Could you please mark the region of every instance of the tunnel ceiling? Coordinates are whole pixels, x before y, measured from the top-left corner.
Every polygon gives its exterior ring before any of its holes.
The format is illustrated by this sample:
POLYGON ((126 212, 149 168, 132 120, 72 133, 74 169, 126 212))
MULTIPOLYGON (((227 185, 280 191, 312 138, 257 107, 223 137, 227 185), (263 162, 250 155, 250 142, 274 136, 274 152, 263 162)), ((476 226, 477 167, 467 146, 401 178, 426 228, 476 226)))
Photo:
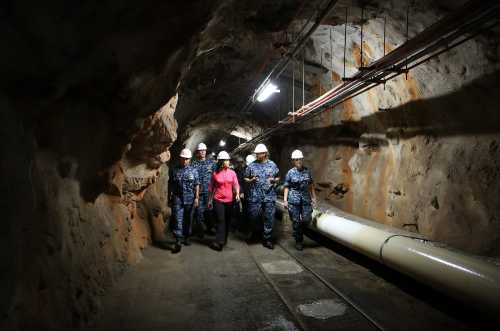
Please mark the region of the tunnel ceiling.
MULTIPOLYGON (((319 5, 323 5, 328 1, 290 1, 224 2, 201 34, 195 57, 182 79, 179 91, 179 102, 175 115, 180 127, 180 144, 192 146, 194 140, 192 120, 200 124, 199 115, 221 129, 197 134, 198 139, 218 141, 223 133, 233 131, 232 122, 223 120, 228 114, 264 128, 275 123, 292 110, 291 92, 292 80, 292 70, 290 64, 277 82, 282 93, 261 104, 256 103, 249 113, 240 113, 241 109, 272 67, 293 46, 291 42, 306 20, 312 16, 319 5), (189 124, 191 130, 183 130, 189 124)), ((345 7, 349 8, 348 24, 353 24, 353 28, 348 32, 350 39, 358 38, 360 21, 361 7, 366 8, 365 19, 375 20, 385 15, 391 17, 394 21, 389 29, 396 31, 401 37, 396 36, 389 31, 389 42, 396 46, 402 43, 405 18, 406 4, 398 1, 357 1, 343 0, 339 2, 305 46, 305 78, 304 87, 305 101, 309 100, 330 88, 329 84, 318 85, 321 76, 328 75, 330 68, 330 54, 327 35, 331 26, 339 26, 344 24, 345 7)), ((443 14, 460 6, 466 1, 411 1, 412 22, 409 33, 414 35, 436 21, 443 14), (433 12, 431 16, 424 18, 421 12, 433 12)), ((341 72, 343 39, 343 31, 337 31, 334 35, 334 72, 341 72)), ((295 70, 295 105, 302 103, 301 63, 297 63, 295 70)), ((371 45, 378 43, 381 38, 381 31, 366 30, 365 35, 365 42, 371 45)), ((372 54, 371 60, 375 60, 379 55, 372 54)))
MULTIPOLYGON (((200 42, 195 57, 181 82, 179 104, 175 115, 181 128, 187 125, 193 126, 207 120, 220 129, 210 131, 198 132, 196 136, 208 140, 218 141, 221 137, 221 133, 226 132, 226 138, 231 139, 229 133, 236 129, 235 124, 239 121, 227 120, 229 116, 249 125, 246 130, 258 132, 258 127, 264 125, 269 119, 265 112, 255 116, 238 113, 253 89, 257 87, 259 81, 270 67, 281 56, 282 48, 280 36, 298 14, 304 15, 311 12, 311 4, 296 0, 285 0, 283 1, 255 1, 251 2, 231 1, 223 3, 200 36, 200 42)), ((181 129, 181 142, 191 147, 193 143, 192 129, 184 131, 181 129)))

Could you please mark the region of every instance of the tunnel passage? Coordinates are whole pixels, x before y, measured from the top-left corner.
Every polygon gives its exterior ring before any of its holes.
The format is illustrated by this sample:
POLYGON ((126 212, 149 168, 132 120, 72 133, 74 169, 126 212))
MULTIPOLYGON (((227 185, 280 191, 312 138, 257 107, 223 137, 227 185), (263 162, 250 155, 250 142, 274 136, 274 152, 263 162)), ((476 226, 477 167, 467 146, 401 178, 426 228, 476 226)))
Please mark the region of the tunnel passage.
MULTIPOLYGON (((171 212, 168 202, 168 171, 184 146, 192 149, 203 140, 214 154, 223 149, 230 151, 262 134, 286 116, 357 73, 463 5, 466 1, 411 1, 409 7, 398 1, 338 1, 275 82, 280 91, 264 102, 245 106, 268 72, 294 47, 295 38, 313 24, 307 20, 320 12, 329 1, 177 1, 136 3, 110 0, 103 3, 64 4, 60 2, 7 1, 0 5, 2 39, 6 46, 0 56, 2 60, 1 107, 3 222, 0 238, 2 259, 1 276, 1 327, 7 329, 49 329, 85 328, 98 314, 105 295, 125 272, 142 261, 149 245, 166 240, 171 212)), ((500 248, 500 188, 498 95, 499 37, 496 25, 402 75, 338 105, 305 122, 288 125, 265 140, 282 174, 291 167, 290 152, 298 147, 305 153, 305 164, 312 170, 320 199, 347 212, 493 260, 498 259, 500 248)), ((270 325, 285 325, 288 318, 273 320, 270 325)), ((245 156, 255 147, 253 143, 238 156, 245 156)), ((302 308, 311 309, 311 301, 302 308)))

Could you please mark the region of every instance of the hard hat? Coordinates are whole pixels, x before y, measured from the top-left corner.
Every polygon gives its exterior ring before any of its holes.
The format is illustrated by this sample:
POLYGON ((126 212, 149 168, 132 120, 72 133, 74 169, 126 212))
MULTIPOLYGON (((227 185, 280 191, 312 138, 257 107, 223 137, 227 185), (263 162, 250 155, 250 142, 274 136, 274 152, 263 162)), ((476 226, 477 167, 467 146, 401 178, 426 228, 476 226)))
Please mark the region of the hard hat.
POLYGON ((268 151, 267 147, 263 144, 258 144, 255 148, 254 153, 263 153, 268 152, 268 151))
POLYGON ((198 151, 201 150, 207 150, 207 146, 202 142, 200 143, 199 143, 196 150, 198 151))
POLYGON ((182 158, 188 158, 188 159, 192 158, 192 153, 188 148, 187 150, 186 148, 181 151, 180 156, 182 158))
POLYGON ((225 151, 220 151, 222 152, 219 152, 217 156, 217 160, 230 160, 230 158, 229 154, 225 151))
POLYGON ((245 160, 247 165, 248 164, 249 164, 255 161, 256 159, 256 157, 252 154, 248 154, 250 155, 247 155, 245 160))
POLYGON ((291 159, 302 159, 304 158, 303 153, 299 150, 294 150, 291 155, 291 159))

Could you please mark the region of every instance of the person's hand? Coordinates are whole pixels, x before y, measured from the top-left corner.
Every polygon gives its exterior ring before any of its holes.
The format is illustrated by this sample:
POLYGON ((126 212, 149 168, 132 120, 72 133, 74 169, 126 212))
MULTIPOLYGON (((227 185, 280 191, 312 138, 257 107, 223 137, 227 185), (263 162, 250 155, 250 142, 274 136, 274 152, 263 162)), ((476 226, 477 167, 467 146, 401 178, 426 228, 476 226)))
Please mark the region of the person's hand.
POLYGON ((235 200, 238 202, 240 202, 240 196, 238 195, 236 195, 235 200))
POLYGON ((208 209, 212 209, 213 205, 213 203, 210 199, 210 201, 208 201, 207 205, 208 209))
POLYGON ((284 208, 287 209, 288 209, 288 202, 286 201, 284 201, 284 208))
POLYGON ((198 207, 199 203, 199 199, 197 198, 195 198, 194 201, 193 205, 195 208, 198 207))
POLYGON ((317 199, 318 198, 314 197, 312 199, 312 206, 315 207, 317 206, 317 199))
POLYGON ((239 199, 243 199, 244 197, 244 193, 240 193, 239 197, 241 198, 239 199))

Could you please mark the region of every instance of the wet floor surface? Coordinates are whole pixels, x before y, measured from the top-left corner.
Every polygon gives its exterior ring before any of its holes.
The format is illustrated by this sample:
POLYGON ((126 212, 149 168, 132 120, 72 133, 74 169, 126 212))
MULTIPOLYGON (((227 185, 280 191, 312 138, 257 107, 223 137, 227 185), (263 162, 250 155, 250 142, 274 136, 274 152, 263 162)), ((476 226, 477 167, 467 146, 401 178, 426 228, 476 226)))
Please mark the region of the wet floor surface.
POLYGON ((403 289, 373 272, 370 268, 351 261, 331 248, 323 247, 308 238, 303 252, 295 251, 291 239, 282 239, 274 250, 269 250, 258 244, 249 245, 235 238, 230 238, 228 245, 223 252, 213 251, 206 246, 206 242, 194 242, 190 247, 184 247, 179 254, 171 254, 168 250, 152 247, 144 251, 144 260, 130 269, 104 297, 102 311, 93 329, 98 330, 341 330, 465 330, 472 329, 465 322, 427 301, 412 295, 411 290, 403 289))

